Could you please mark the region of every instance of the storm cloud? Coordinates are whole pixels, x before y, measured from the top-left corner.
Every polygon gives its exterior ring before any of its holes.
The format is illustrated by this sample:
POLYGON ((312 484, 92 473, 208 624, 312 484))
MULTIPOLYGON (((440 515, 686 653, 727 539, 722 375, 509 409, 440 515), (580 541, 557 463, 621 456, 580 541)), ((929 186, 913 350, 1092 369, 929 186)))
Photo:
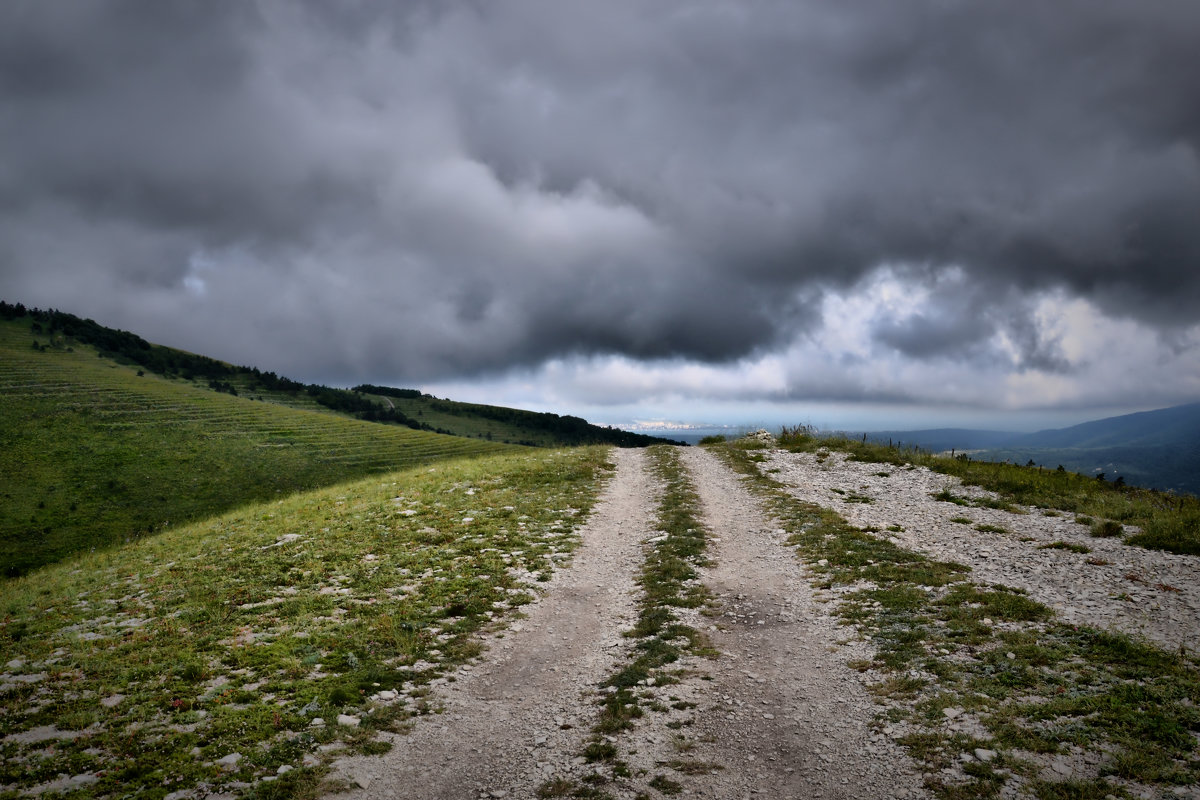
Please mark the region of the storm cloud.
POLYGON ((675 1, 445 3, 18 2, 0 7, 0 292, 8 299, 69 310, 169 343, 316 381, 463 381, 612 357, 646 365, 693 364, 732 369, 823 343, 839 389, 821 389, 816 365, 785 387, 758 386, 762 396, 851 396, 923 399, 917 385, 874 387, 852 365, 895 358, 894 375, 957 364, 997 375, 1054 382, 1089 369, 1097 354, 1071 350, 1054 309, 1081 302, 1089 313, 1153 336, 1172 370, 1195 364, 1200 307, 1200 74, 1193 66, 1200 7, 1190 0, 973 3, 903 0, 848 3, 675 1), (836 297, 867 296, 882 276, 901 289, 897 305, 880 294, 853 332, 836 315, 836 297))

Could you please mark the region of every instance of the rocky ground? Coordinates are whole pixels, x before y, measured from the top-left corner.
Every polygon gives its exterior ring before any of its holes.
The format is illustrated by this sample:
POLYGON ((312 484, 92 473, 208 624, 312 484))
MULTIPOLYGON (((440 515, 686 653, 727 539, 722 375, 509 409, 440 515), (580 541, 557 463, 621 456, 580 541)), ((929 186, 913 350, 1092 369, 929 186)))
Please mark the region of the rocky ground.
POLYGON ((890 465, 850 461, 840 452, 824 456, 775 450, 764 465, 800 499, 833 508, 855 526, 874 527, 900 545, 939 559, 970 565, 975 581, 1010 585, 1027 590, 1031 596, 1055 609, 1062 621, 1142 635, 1169 649, 1200 647, 1200 559, 1128 546, 1116 538, 1091 537, 1088 525, 1076 523, 1073 515, 1044 516, 1041 509, 1023 508, 1016 512, 984 507, 964 507, 932 497, 943 490, 967 499, 995 497, 990 493, 923 467, 897 468, 890 465), (1073 545, 1088 552, 1048 546, 1058 542, 1073 545), (1003 532, 977 530, 976 524, 1003 528, 1003 532), (971 522, 952 522, 957 517, 971 522))
MULTIPOLYGON (((691 613, 686 622, 708 634, 717 656, 685 658, 681 683, 645 691, 661 702, 661 713, 649 714, 616 741, 633 777, 627 785, 602 787, 611 797, 812 798, 927 797, 919 771, 884 727, 874 722, 878 707, 864 685, 867 678, 847 665, 870 656, 867 645, 835 621, 827 598, 814 595, 805 566, 739 479, 712 454, 695 447, 682 454, 701 500, 712 562, 702 579, 715 601, 707 611, 691 613), (684 757, 695 768, 685 773, 670 767, 684 757)), ((383 798, 532 798, 581 781, 593 769, 581 756, 596 716, 600 684, 628 655, 629 641, 621 636, 634 622, 638 589, 634 582, 646 541, 655 536, 653 517, 658 488, 640 451, 616 451, 617 472, 584 530, 571 567, 560 571, 525 618, 506 631, 492 634, 483 657, 434 691, 442 713, 418 719, 410 733, 393 736, 394 748, 385 756, 344 759, 335 768, 348 800, 383 798)), ((1115 540, 1094 539, 1071 518, 953 505, 930 496, 946 487, 966 498, 983 493, 922 469, 905 469, 773 451, 763 465, 797 497, 834 508, 858 526, 873 526, 908 548, 972 566, 976 580, 1017 586, 1057 609, 1064 620, 1139 633, 1174 649, 1200 640, 1200 577, 1196 559, 1126 547, 1115 540), (1091 552, 1038 548, 1056 542, 1077 543, 1091 552), (976 531, 975 523, 1004 528, 1004 533, 976 531)))

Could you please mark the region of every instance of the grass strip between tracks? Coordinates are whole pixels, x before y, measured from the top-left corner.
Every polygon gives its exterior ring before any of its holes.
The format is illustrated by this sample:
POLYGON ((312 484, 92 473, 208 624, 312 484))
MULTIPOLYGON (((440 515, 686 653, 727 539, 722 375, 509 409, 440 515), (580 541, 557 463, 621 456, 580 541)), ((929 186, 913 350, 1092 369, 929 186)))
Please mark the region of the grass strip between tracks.
MULTIPOLYGON (((608 798, 603 786, 612 782, 644 777, 632 775, 618 751, 619 736, 648 712, 664 712, 669 709, 653 696, 653 688, 679 683, 683 671, 673 667, 684 655, 715 656, 705 634, 681 620, 675 609, 702 608, 710 599, 698 570, 710 564, 706 556, 707 532, 699 517, 699 498, 675 447, 663 445, 647 449, 652 471, 664 486, 655 521, 656 534, 646 543, 645 560, 638 579, 642 591, 637 620, 626 636, 636 641, 628 660, 601 684, 600 714, 582 755, 598 767, 580 783, 557 779, 541 786, 540 797, 608 798)), ((677 784, 662 774, 651 776, 647 785, 669 794, 677 784)), ((686 772, 687 764, 681 761, 671 768, 686 772)))

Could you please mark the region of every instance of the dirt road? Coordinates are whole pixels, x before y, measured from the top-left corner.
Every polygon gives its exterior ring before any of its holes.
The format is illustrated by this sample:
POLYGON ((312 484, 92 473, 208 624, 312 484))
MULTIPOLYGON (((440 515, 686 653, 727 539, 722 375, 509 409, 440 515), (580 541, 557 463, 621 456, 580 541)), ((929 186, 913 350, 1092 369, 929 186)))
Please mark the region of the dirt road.
MULTIPOLYGON (((802 566, 737 478, 711 454, 695 447, 682 453, 700 498, 714 563, 702 578, 717 602, 705 615, 695 614, 690 624, 707 632, 719 655, 680 664, 687 676, 662 696, 680 709, 647 716, 614 741, 631 774, 597 788, 611 798, 656 797, 665 793, 714 798, 885 798, 926 796, 917 773, 894 743, 870 730, 873 704, 846 662, 859 656, 822 605, 814 600, 802 566), (706 769, 679 771, 680 753, 706 769)), ((394 749, 385 756, 345 759, 334 774, 352 786, 347 799, 532 798, 554 786, 584 786, 593 768, 581 756, 596 717, 599 685, 628 654, 629 641, 620 635, 633 625, 638 588, 634 580, 652 529, 659 488, 648 473, 642 451, 618 450, 616 473, 584 530, 571 567, 559 572, 525 619, 489 641, 485 656, 437 691, 443 714, 419 719, 410 734, 393 736, 394 749)))

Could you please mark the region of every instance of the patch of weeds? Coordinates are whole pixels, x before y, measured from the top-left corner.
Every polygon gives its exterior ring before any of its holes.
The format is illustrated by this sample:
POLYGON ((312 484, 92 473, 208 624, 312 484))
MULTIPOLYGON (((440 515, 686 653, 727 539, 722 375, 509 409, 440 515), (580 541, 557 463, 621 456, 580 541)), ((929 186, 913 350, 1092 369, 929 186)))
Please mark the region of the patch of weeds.
POLYGON ((949 519, 949 521, 955 523, 960 524, 964 524, 971 525, 974 521, 968 517, 962 516, 956 516, 949 519))
MULTIPOLYGON (((1164 514, 1156 518, 1149 519, 1141 524, 1142 531, 1127 538, 1125 542, 1129 544, 1186 555, 1200 555, 1200 508, 1188 510, 1182 510, 1173 515, 1164 514)), ((1178 503, 1182 509, 1185 503, 1195 504, 1200 502, 1186 498, 1179 498, 1178 503)))
POLYGON ((591 762, 614 761, 618 754, 616 746, 609 741, 596 739, 589 743, 585 748, 582 754, 587 761, 591 762))
POLYGON ((539 786, 536 793, 538 798, 547 798, 566 797, 571 796, 577 787, 576 783, 570 780, 559 777, 546 782, 539 786))
POLYGON ((996 525, 982 523, 974 526, 974 529, 981 532, 1003 534, 1008 533, 1007 529, 996 525))
POLYGON ((1090 548, 1080 544, 1067 542, 1059 540, 1051 543, 1041 545, 1036 549, 1055 549, 1068 551, 1082 554, 1086 554, 1091 552, 1090 548))
POLYGON ((928 684, 925 679, 909 675, 893 675, 883 681, 870 687, 870 691, 878 696, 894 699, 909 699, 917 697, 928 684))
POLYGON ((1104 800, 1111 797, 1127 798, 1131 796, 1124 790, 1102 779, 1087 780, 1083 779, 1071 779, 1059 782, 1036 779, 1029 784, 1031 789, 1038 800, 1104 800))
POLYGON ((681 793, 683 788, 681 784, 670 779, 662 774, 658 774, 649 781, 648 785, 665 795, 676 795, 681 793))
POLYGON ((1124 535, 1124 527, 1119 523, 1112 520, 1095 521, 1090 525, 1089 532, 1093 537, 1102 538, 1118 537, 1124 535))
POLYGON ((988 618, 1010 621, 1040 621, 1050 619, 1053 615, 1052 609, 1027 597, 1022 590, 999 586, 983 589, 973 584, 963 582, 955 585, 935 604, 943 611, 943 619, 965 619, 974 620, 988 618))
POLYGON ((896 524, 891 524, 887 526, 886 530, 890 532, 903 532, 906 530, 902 525, 896 524))
POLYGON ((932 498, 939 501, 946 502, 961 506, 971 506, 970 501, 963 497, 954 494, 948 488, 944 488, 939 491, 931 494, 932 498))

